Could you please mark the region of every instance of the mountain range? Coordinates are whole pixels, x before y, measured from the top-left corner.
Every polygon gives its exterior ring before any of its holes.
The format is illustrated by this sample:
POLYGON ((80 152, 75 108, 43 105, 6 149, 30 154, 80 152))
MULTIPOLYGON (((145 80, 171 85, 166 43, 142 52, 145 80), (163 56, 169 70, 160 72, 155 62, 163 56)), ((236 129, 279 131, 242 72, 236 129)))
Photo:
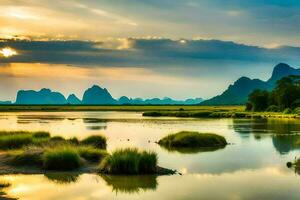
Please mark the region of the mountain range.
MULTIPOLYGON (((42 105, 45 104, 56 105, 60 104, 87 105, 138 105, 194 105, 198 104, 203 105, 233 105, 244 104, 247 102, 248 96, 254 89, 272 90, 275 86, 276 82, 283 77, 290 75, 300 75, 300 70, 292 67, 284 63, 280 63, 274 67, 271 77, 266 81, 258 79, 251 79, 247 77, 241 77, 227 88, 223 93, 207 100, 200 98, 181 100, 176 100, 166 97, 162 99, 158 98, 147 99, 137 98, 132 98, 124 96, 118 99, 113 98, 107 89, 99 86, 95 85, 85 91, 81 100, 74 94, 70 94, 67 98, 59 92, 55 92, 50 89, 43 88, 39 91, 29 90, 22 90, 18 91, 15 104, 31 105, 38 104, 42 105)), ((10 104, 13 102, 7 101, 0 101, 0 104, 10 104)))
POLYGON ((300 69, 296 69, 284 63, 280 63, 274 67, 271 77, 266 81, 263 81, 259 79, 251 79, 247 77, 242 77, 240 78, 228 87, 223 93, 212 98, 204 101, 199 104, 203 105, 233 105, 244 104, 247 102, 248 96, 252 91, 256 89, 271 90, 274 88, 277 81, 286 76, 293 75, 300 75, 300 69))
MULTIPOLYGON (((169 105, 184 104, 189 105, 202 103, 203 99, 199 98, 183 100, 174 100, 170 98, 166 97, 162 99, 157 98, 149 99, 135 98, 131 98, 124 96, 118 99, 114 99, 106 88, 102 88, 99 86, 95 85, 89 88, 84 92, 82 100, 80 100, 74 93, 65 98, 64 95, 58 92, 53 92, 52 90, 44 88, 39 91, 29 90, 22 90, 18 91, 16 100, 15 104, 24 105, 57 105, 61 104, 86 105, 120 105, 125 104, 129 105, 132 104, 137 105, 135 104, 144 105, 169 105)), ((1 104, 9 104, 12 102, 4 102, 1 104)))

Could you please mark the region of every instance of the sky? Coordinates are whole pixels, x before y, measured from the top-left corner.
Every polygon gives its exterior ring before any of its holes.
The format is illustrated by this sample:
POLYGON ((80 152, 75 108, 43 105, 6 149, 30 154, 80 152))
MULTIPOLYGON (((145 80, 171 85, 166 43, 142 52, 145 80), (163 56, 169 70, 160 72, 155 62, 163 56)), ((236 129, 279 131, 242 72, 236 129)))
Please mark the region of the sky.
POLYGON ((196 97, 209 98, 221 93, 233 82, 241 76, 266 80, 270 77, 273 67, 283 61, 294 67, 300 66, 300 2, 295 0, 225 0, 78 0, 0 0, 0 99, 14 101, 17 90, 49 88, 61 92, 66 96, 74 92, 81 99, 84 90, 95 84, 107 88, 115 98, 122 96, 149 98, 154 97, 171 97, 177 99, 195 98, 196 97))

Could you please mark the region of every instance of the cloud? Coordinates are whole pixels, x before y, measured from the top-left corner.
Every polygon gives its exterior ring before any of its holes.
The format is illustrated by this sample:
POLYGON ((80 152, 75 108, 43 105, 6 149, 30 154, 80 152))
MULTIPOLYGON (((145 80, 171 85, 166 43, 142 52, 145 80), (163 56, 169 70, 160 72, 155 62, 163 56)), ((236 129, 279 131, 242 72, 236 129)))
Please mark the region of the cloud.
POLYGON ((15 49, 19 54, 13 57, 0 59, 0 63, 45 63, 68 64, 87 66, 91 67, 94 65, 126 67, 132 66, 149 67, 177 66, 179 65, 194 66, 198 63, 211 61, 212 62, 232 61, 247 62, 300 62, 299 58, 300 48, 296 47, 282 46, 275 48, 265 48, 256 46, 252 46, 225 41, 215 40, 191 40, 151 39, 127 38, 129 39, 114 39, 102 41, 40 41, 18 40, 3 40, 0 43, 0 48, 9 47, 15 49))

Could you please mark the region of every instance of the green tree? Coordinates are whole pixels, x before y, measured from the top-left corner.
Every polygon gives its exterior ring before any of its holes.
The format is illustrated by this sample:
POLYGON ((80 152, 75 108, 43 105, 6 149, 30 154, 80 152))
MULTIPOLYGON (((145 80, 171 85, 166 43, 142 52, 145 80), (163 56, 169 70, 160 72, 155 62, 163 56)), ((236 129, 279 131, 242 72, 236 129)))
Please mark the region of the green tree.
POLYGON ((292 108, 293 103, 299 101, 300 97, 300 86, 299 81, 300 77, 298 76, 288 76, 290 77, 285 77, 278 81, 277 82, 275 89, 273 90, 271 95, 270 95, 273 102, 281 108, 282 110, 286 108, 292 108))
POLYGON ((262 111, 266 110, 269 104, 269 92, 265 90, 261 90, 257 89, 258 90, 255 90, 250 94, 248 98, 249 98, 249 102, 252 106, 252 110, 255 111, 262 111))

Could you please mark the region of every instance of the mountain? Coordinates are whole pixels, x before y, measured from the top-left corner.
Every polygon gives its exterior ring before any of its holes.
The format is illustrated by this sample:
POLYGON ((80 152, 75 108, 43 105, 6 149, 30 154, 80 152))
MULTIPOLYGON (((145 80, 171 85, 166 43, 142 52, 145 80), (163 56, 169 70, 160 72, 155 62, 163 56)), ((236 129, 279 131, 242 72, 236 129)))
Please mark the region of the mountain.
POLYGON ((67 99, 67 103, 70 104, 77 105, 82 103, 80 99, 74 94, 70 94, 72 95, 69 95, 67 99))
POLYGON ((144 100, 140 98, 134 98, 136 99, 129 98, 125 96, 122 96, 118 101, 119 104, 137 104, 141 105, 145 104, 152 105, 179 105, 184 104, 189 105, 198 104, 202 102, 204 100, 201 98, 190 99, 184 100, 174 100, 168 97, 166 97, 162 99, 157 98, 147 99, 144 100))
POLYGON ((85 104, 92 104, 96 105, 107 104, 117 104, 117 102, 105 88, 104 89, 96 85, 93 86, 85 91, 83 96, 82 103, 85 104))
MULTIPOLYGON (((54 92, 49 89, 44 88, 39 91, 29 90, 22 90, 18 91, 17 95, 17 99, 15 104, 25 104, 29 105, 40 104, 68 104, 77 105, 81 104, 90 105, 120 105, 124 104, 137 105, 189 105, 198 104, 204 100, 200 98, 181 100, 176 100, 166 97, 162 99, 156 98, 149 99, 135 98, 131 98, 123 96, 117 100, 114 99, 108 91, 108 90, 95 85, 87 89, 84 93, 82 101, 74 94, 69 95, 67 99, 59 92, 54 92)), ((10 104, 11 102, 6 101, 1 102, 0 100, 0 104, 10 104)))
POLYGON ((300 75, 300 69, 296 69, 291 67, 288 65, 284 63, 280 63, 274 67, 273 72, 271 77, 267 82, 273 85, 275 85, 277 80, 279 80, 284 77, 286 76, 293 75, 300 75))
POLYGON ((244 104, 247 102, 248 96, 252 91, 256 89, 271 90, 275 85, 277 81, 283 77, 290 75, 300 75, 300 69, 295 69, 284 63, 279 63, 279 64, 275 66, 273 70, 272 75, 269 80, 265 81, 264 81, 257 79, 251 79, 247 77, 242 77, 240 78, 231 85, 221 94, 205 101, 201 102, 201 105, 225 105, 244 104))
POLYGON ((67 101, 63 95, 61 93, 57 92, 53 92, 49 89, 44 88, 39 91, 29 90, 22 90, 18 91, 16 100, 16 104, 65 104, 68 102, 67 101))
POLYGON ((4 105, 11 104, 13 103, 10 101, 0 101, 0 105, 4 105))

